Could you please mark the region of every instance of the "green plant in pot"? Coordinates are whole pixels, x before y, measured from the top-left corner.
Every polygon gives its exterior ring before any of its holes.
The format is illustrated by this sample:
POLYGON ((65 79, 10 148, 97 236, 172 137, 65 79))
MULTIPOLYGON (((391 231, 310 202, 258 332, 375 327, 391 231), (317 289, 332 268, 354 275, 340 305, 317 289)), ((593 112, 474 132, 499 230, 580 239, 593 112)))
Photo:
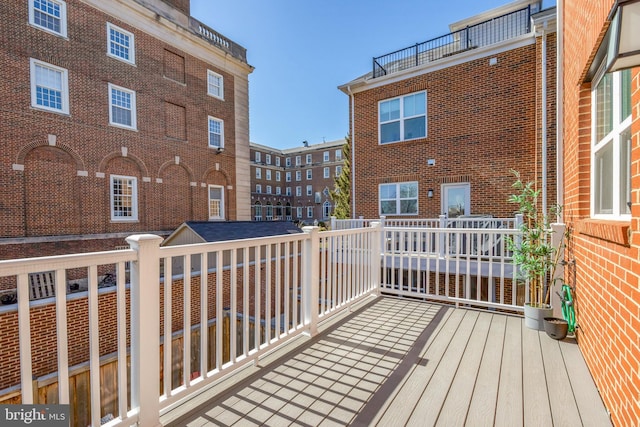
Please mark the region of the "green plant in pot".
POLYGON ((528 301, 525 305, 525 325, 530 328, 544 331, 544 317, 552 317, 553 310, 550 304, 551 283, 556 274, 556 269, 560 261, 562 252, 552 244, 549 218, 555 218, 561 212, 561 207, 556 205, 551 207, 545 216, 538 207, 538 199, 541 191, 535 188, 535 182, 523 182, 518 171, 512 171, 516 178, 512 186, 516 192, 509 197, 509 201, 518 205, 518 211, 522 216, 522 222, 519 227, 520 234, 513 239, 508 239, 508 246, 513 255, 513 262, 517 272, 516 278, 527 285, 528 301))

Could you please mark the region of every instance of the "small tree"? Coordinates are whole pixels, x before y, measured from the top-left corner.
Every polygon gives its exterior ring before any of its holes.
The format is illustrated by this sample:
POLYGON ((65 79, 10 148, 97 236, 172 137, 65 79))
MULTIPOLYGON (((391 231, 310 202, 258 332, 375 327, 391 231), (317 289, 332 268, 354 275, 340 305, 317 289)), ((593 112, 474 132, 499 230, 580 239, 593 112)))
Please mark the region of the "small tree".
POLYGON ((330 190, 330 196, 334 204, 334 215, 339 219, 349 219, 351 216, 350 205, 351 207, 351 180, 350 153, 351 149, 350 144, 350 136, 345 137, 346 143, 342 146, 343 165, 341 174, 334 179, 334 190, 330 190))
POLYGON ((555 218, 560 212, 560 206, 552 206, 547 215, 543 215, 538 208, 538 198, 541 192, 535 188, 534 182, 523 182, 518 171, 511 171, 517 179, 512 186, 517 192, 509 197, 510 202, 518 204, 518 213, 522 214, 523 221, 519 229, 521 233, 516 241, 509 239, 508 246, 513 253, 513 264, 518 267, 517 278, 529 282, 529 304, 536 307, 543 307, 549 304, 550 290, 549 281, 555 277, 555 273, 564 245, 559 248, 553 247, 550 237, 550 224, 547 218, 555 218))

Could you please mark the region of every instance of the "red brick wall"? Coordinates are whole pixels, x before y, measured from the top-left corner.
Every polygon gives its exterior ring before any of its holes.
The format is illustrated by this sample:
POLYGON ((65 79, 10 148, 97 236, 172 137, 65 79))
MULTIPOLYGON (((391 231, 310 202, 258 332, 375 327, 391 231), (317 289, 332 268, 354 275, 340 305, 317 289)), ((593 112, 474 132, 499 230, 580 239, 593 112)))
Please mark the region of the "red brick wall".
POLYGON ((632 72, 632 221, 611 221, 590 219, 591 83, 583 81, 584 70, 588 67, 604 33, 606 18, 614 2, 610 0, 598 0, 589 2, 564 2, 564 58, 563 83, 564 111, 565 219, 574 230, 572 247, 569 254, 576 262, 576 305, 579 327, 577 340, 615 426, 637 425, 640 418, 640 382, 638 374, 640 363, 640 292, 639 286, 640 201, 640 68, 632 72))
MULTIPOLYGON (((0 111, 0 132, 2 136, 0 155, 0 186, 3 190, 0 202, 0 238, 37 236, 173 230, 185 220, 208 220, 208 190, 202 183, 236 187, 234 76, 95 9, 78 0, 67 0, 68 39, 51 35, 28 24, 27 2, 1 2, 0 67, 8 77, 0 81, 3 107, 0 111), (70 115, 63 115, 31 108, 29 58, 41 60, 68 70, 70 115), (115 223, 110 220, 109 174, 138 176, 138 202, 139 220, 131 223, 115 223), (137 111, 137 131, 108 126, 108 82, 136 91, 137 111), (107 21, 135 34, 136 66, 106 56, 106 25, 107 21), (224 120, 225 151, 220 154, 208 148, 208 115, 224 120), (224 101, 207 95, 206 80, 207 68, 224 76, 224 101), (49 146, 49 134, 55 135, 55 146, 49 146), (14 170, 13 164, 23 165, 25 170, 14 170), (182 75, 175 71, 182 60, 182 75), (126 158, 122 152, 122 146, 127 148, 126 158), (166 127, 165 119, 173 124, 166 127)), ((233 190, 225 190, 225 218, 236 219, 236 202, 233 190)), ((189 0, 175 2, 188 11, 189 0)))
MULTIPOLYGON (((356 216, 379 217, 378 184, 385 182, 419 181, 418 217, 435 217, 441 213, 441 183, 471 182, 471 213, 508 217, 513 216, 515 205, 507 203, 513 180, 510 169, 520 170, 526 180, 540 179, 541 168, 541 91, 541 40, 534 44, 428 73, 355 94, 355 147, 356 216), (383 145, 378 145, 378 101, 422 90, 427 90, 427 138, 383 145), (426 194, 429 188, 434 190, 434 199, 427 199, 426 194), (497 57, 497 64, 489 65, 489 58, 497 57), (427 166, 427 159, 435 159, 435 166, 427 166)), ((547 37, 548 57, 548 118, 549 176, 555 175, 555 44, 556 36, 553 32, 547 37)), ((555 181, 549 180, 549 202, 555 202, 555 181)))

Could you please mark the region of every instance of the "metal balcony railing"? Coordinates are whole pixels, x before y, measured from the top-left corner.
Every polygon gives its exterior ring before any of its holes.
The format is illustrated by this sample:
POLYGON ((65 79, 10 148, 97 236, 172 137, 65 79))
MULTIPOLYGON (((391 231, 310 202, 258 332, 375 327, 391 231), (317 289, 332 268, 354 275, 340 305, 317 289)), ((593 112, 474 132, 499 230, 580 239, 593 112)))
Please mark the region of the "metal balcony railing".
POLYGON ((470 50, 502 42, 531 32, 531 6, 527 7, 465 28, 388 54, 373 58, 373 78, 379 77, 411 68, 470 50))

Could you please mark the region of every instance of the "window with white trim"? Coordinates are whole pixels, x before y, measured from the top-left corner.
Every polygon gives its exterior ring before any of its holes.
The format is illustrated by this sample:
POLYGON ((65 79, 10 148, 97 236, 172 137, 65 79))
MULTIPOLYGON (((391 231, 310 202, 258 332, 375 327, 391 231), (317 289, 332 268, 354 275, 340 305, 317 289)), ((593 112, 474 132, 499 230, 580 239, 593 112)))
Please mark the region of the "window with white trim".
POLYGON ((379 209, 380 215, 417 215, 418 211, 418 182, 403 182, 401 183, 379 184, 379 209))
POLYGON ((255 211, 254 220, 257 221, 262 221, 262 206, 260 202, 258 200, 255 204, 255 211))
POLYGON ((313 218, 313 208, 314 207, 311 206, 307 207, 307 218, 313 218))
POLYGON ((257 151, 255 153, 255 162, 257 163, 261 162, 261 152, 257 151))
POLYGON ((207 94, 218 98, 223 99, 224 97, 223 76, 210 70, 207 70, 207 94))
POLYGON ((426 137, 427 128, 426 117, 426 110, 427 104, 425 91, 416 93, 392 99, 379 102, 379 140, 380 144, 402 141, 426 137))
POLYGON ((110 107, 109 112, 109 123, 112 125, 133 129, 137 129, 136 114, 136 93, 131 90, 110 84, 108 84, 109 96, 109 103, 110 107))
POLYGON ((631 106, 631 69, 602 75, 595 85, 592 94, 592 154, 591 212, 594 217, 617 218, 630 218, 631 188, 631 125, 632 121, 631 106))
POLYGON ((301 181, 301 171, 297 170, 299 171, 296 171, 296 181, 301 181))
POLYGON ((291 196, 292 194, 291 187, 286 187, 285 189, 285 193, 287 196, 291 196))
POLYGON ((32 107, 49 111, 68 114, 69 110, 68 75, 68 70, 30 58, 31 100, 32 107))
POLYGON ((279 187, 276 187, 276 193, 274 194, 278 195, 281 195, 281 187, 277 186, 279 187))
POLYGON ((295 165, 297 166, 301 165, 301 156, 295 156, 295 165))
POLYGON ((342 166, 336 166, 335 171, 335 176, 337 177, 341 175, 342 171, 342 166))
POLYGON ((266 180, 271 180, 272 174, 270 169, 266 169, 265 172, 266 180))
POLYGON ((323 218, 327 219, 328 218, 331 216, 331 210, 332 206, 330 202, 329 201, 325 201, 323 204, 323 218))
POLYGON ((209 116, 208 119, 208 135, 209 147, 214 148, 224 148, 224 123, 222 120, 209 116))
POLYGON ((262 188, 261 184, 256 184, 256 193, 262 193, 262 188))
POLYGON ((269 185, 267 185, 266 188, 266 194, 272 194, 272 187, 269 185))
POLYGON ((306 164, 312 164, 312 154, 307 154, 306 157, 306 164))
POLYGON ((262 177, 261 168, 257 168, 256 167, 255 172, 256 179, 261 179, 262 177))
POLYGON ((286 172, 285 178, 286 180, 286 182, 291 182, 291 172, 286 172))
POLYGON ((271 156, 270 154, 266 154, 265 157, 265 161, 267 165, 270 165, 271 163, 271 156))
POLYGON ((286 167, 290 167, 291 165, 291 158, 289 157, 287 157, 285 161, 285 163, 286 167))
POLYGON ((323 177, 326 178, 330 178, 330 169, 329 167, 325 167, 324 169, 323 167, 323 177))
POLYGON ((302 187, 300 186, 296 186, 296 196, 298 197, 302 196, 302 187))
POLYGON ((312 185, 307 185, 306 188, 306 195, 308 196, 312 196, 313 194, 313 190, 312 185))
POLYGON ((301 207, 296 207, 296 216, 298 219, 302 219, 303 213, 303 208, 301 207))
POLYGON ((306 178, 307 180, 311 180, 312 178, 312 169, 307 169, 306 172, 306 178))
POLYGON ((137 183, 137 178, 128 176, 110 175, 110 199, 111 221, 138 221, 138 206, 137 183))
POLYGON ((280 180, 281 182, 281 173, 278 171, 276 171, 275 174, 275 180, 279 182, 280 180))
POLYGON ((34 26, 53 34, 65 37, 67 36, 67 19, 66 2, 61 0, 29 0, 29 23, 34 26))
POLYGON ((209 220, 219 220, 224 219, 224 187, 216 185, 209 185, 209 197, 208 195, 209 203, 209 220))
POLYGON ((281 161, 280 157, 276 156, 275 159, 275 165, 278 167, 282 166, 281 165, 281 161))
POLYGON ((341 149, 337 149, 336 151, 335 149, 335 160, 337 161, 341 161, 342 159, 342 151, 341 149))
POLYGON ((323 151, 323 162, 329 162, 330 160, 330 156, 329 151, 325 151, 324 153, 323 151))
POLYGON ((107 55, 131 64, 135 64, 135 52, 134 35, 131 33, 110 23, 107 23, 107 55))

